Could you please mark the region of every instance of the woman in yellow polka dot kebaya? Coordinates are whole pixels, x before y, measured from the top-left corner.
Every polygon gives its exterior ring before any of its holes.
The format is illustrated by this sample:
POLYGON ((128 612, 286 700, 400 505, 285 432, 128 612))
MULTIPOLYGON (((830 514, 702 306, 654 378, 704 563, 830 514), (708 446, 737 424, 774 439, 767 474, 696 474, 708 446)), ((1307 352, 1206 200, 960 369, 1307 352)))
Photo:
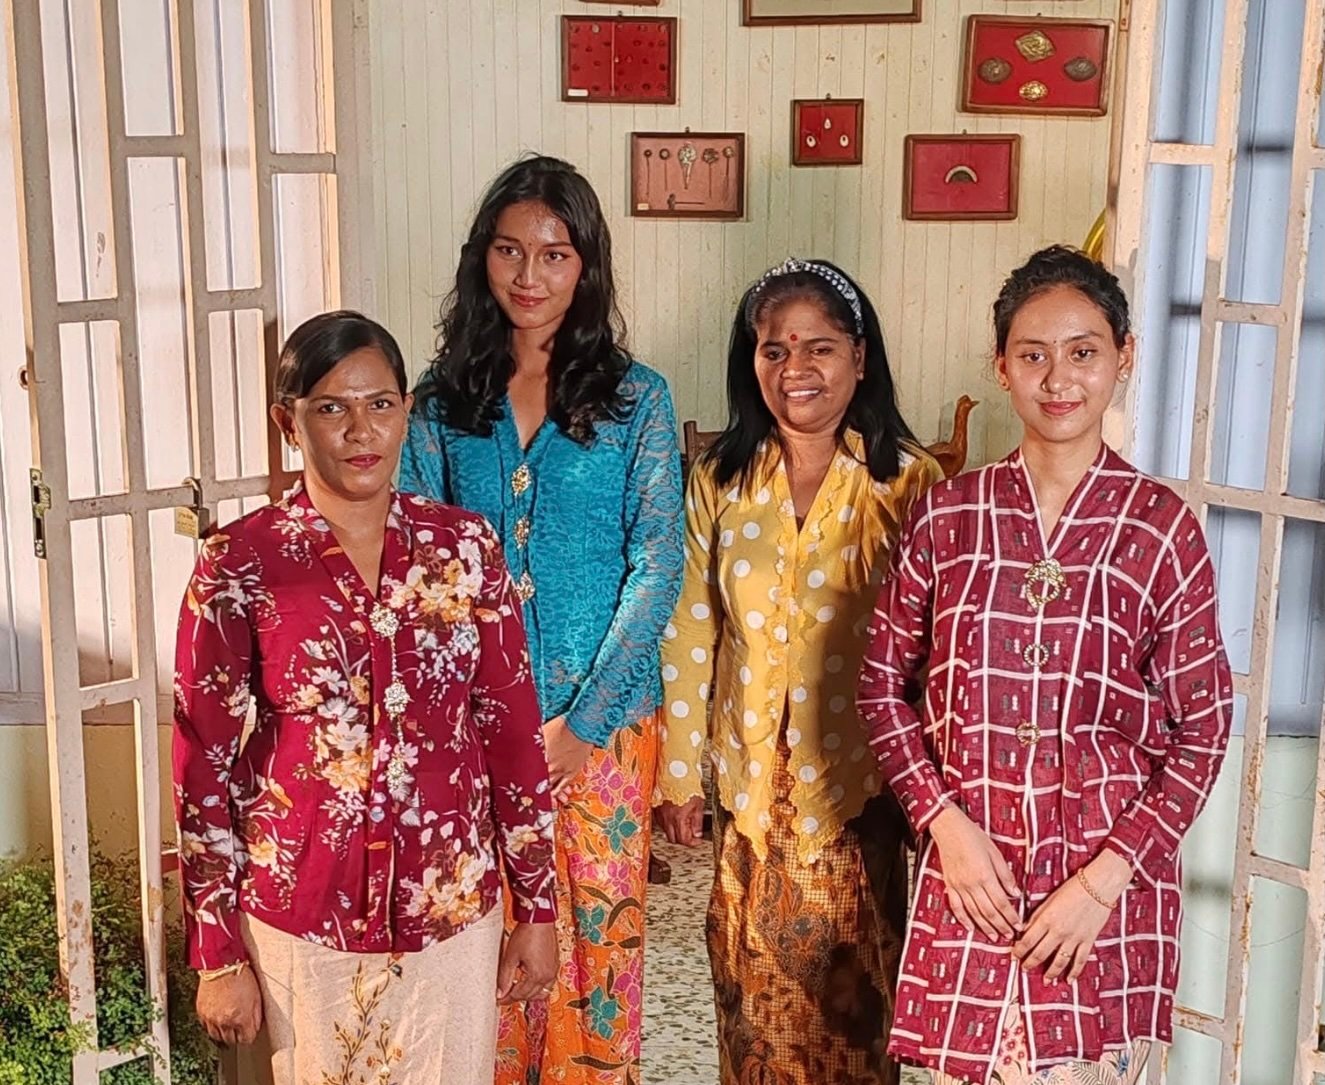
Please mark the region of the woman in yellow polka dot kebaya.
POLYGON ((903 821, 890 798, 879 797, 880 779, 853 701, 865 630, 890 549, 916 498, 942 476, 937 465, 919 448, 897 408, 878 319, 869 301, 848 276, 827 262, 790 260, 767 273, 743 298, 733 331, 728 366, 729 423, 692 472, 687 492, 686 559, 682 596, 662 646, 665 720, 659 771, 658 820, 670 841, 695 846, 703 825, 702 759, 707 747, 714 780, 714 839, 717 867, 707 926, 717 1005, 721 1085, 774 1082, 778 1085, 895 1085, 899 1070, 885 1053, 906 910, 903 821))

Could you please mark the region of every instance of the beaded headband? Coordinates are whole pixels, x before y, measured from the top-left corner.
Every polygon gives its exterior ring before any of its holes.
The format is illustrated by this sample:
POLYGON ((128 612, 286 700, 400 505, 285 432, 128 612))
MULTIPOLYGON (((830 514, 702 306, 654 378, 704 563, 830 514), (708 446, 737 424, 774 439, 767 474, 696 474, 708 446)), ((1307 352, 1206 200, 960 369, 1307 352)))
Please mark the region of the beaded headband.
POLYGON ((773 279, 792 273, 807 272, 817 275, 830 284, 845 300, 853 313, 856 336, 864 336, 863 311, 858 293, 844 275, 832 268, 816 261, 789 258, 781 264, 769 269, 759 280, 751 294, 750 307, 751 312, 764 289, 773 279))

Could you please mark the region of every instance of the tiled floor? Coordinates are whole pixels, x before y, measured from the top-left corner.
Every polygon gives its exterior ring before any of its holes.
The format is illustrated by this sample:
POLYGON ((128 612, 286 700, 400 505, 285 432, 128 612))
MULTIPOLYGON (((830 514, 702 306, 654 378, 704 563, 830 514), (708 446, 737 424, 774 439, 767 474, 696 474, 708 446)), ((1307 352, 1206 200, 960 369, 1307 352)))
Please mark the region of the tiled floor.
MULTIPOLYGON (((712 850, 708 845, 692 850, 655 842, 658 853, 671 864, 673 876, 669 885, 649 887, 642 1078, 646 1085, 717 1085, 717 1063, 712 986, 704 940, 704 918, 712 877, 712 850)), ((928 1085, 929 1077, 923 1070, 904 1073, 903 1085, 928 1085)))

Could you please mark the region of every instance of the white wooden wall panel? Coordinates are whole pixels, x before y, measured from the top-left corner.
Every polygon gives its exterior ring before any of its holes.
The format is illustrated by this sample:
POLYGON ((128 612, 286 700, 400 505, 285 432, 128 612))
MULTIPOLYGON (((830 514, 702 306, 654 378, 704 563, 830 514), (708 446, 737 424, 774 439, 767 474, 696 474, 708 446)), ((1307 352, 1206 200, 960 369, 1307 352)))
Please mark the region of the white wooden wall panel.
POLYGON ((1003 276, 1033 249, 1052 241, 1081 242, 1105 202, 1109 119, 976 116, 957 112, 965 15, 982 12, 1116 18, 1117 0, 925 0, 921 24, 742 28, 738 0, 665 0, 660 7, 625 11, 680 17, 678 105, 624 106, 560 102, 560 15, 614 13, 614 8, 562 0, 368 0, 373 100, 372 152, 376 195, 377 313, 399 338, 413 367, 422 368, 432 349, 439 301, 449 288, 463 235, 486 183, 521 152, 536 150, 569 158, 592 180, 610 214, 622 302, 635 352, 670 378, 679 415, 713 428, 725 418, 723 370, 730 317, 745 286, 771 264, 793 254, 831 258, 858 275, 880 309, 907 416, 923 439, 945 435, 953 402, 966 391, 985 401, 972 417, 972 462, 1000 457, 1016 441, 1016 424, 991 379, 988 310, 1003 276), (627 216, 629 132, 686 128, 745 131, 749 161, 746 219, 728 224, 636 219, 627 216), (902 143, 908 132, 1021 132, 1022 136, 1021 217, 1012 223, 910 223, 901 221, 902 143), (866 97, 865 166, 798 170, 788 165, 792 97, 866 97))

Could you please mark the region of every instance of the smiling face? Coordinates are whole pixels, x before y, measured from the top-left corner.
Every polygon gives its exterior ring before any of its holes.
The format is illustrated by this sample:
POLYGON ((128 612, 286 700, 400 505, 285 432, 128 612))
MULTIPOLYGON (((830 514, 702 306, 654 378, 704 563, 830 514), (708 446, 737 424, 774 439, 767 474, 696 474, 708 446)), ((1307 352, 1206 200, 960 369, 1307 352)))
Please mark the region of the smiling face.
POLYGON ((566 224, 541 202, 525 201, 507 206, 498 217, 486 259, 489 289, 508 320, 519 331, 555 334, 571 305, 583 270, 582 260, 572 243, 566 224))
POLYGON ((1112 402, 1119 383, 1128 379, 1133 361, 1133 337, 1129 334, 1120 348, 1116 343, 1110 323, 1103 311, 1081 291, 1069 286, 1055 286, 1029 298, 1011 319, 1005 351, 995 358, 1000 385, 1006 390, 1030 440, 1058 445, 1100 441, 1104 415, 1112 402))
POLYGON ((864 345, 841 328, 816 301, 806 298, 794 298, 762 314, 756 325, 755 372, 764 401, 781 431, 793 436, 817 436, 836 433, 864 373, 864 345))
POLYGON ((311 483, 345 500, 361 501, 380 496, 389 487, 398 462, 413 396, 401 393, 395 371, 380 349, 366 346, 347 355, 310 389, 308 395, 272 407, 272 415, 287 439, 302 452, 305 473, 311 483))

